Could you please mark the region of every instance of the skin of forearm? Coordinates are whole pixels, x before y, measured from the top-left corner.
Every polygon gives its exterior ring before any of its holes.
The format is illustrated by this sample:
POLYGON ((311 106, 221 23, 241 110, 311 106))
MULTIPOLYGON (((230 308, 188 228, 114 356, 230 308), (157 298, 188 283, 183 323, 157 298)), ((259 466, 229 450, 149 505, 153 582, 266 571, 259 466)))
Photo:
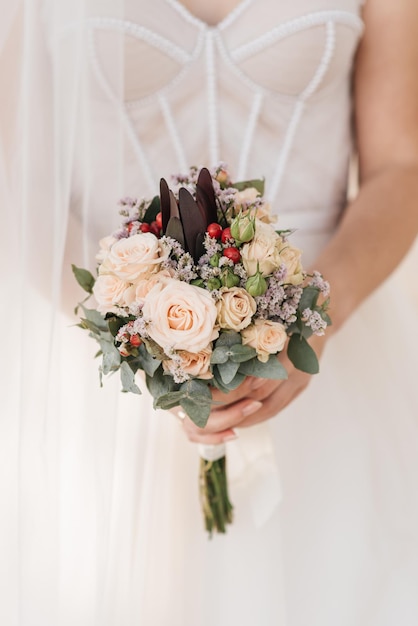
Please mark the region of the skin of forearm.
POLYGON ((314 267, 320 271, 331 284, 331 303, 329 311, 333 324, 328 335, 338 331, 351 314, 391 273, 401 261, 413 243, 418 230, 418 163, 411 165, 392 165, 376 173, 362 184, 358 195, 345 211, 335 235, 314 263, 314 267))

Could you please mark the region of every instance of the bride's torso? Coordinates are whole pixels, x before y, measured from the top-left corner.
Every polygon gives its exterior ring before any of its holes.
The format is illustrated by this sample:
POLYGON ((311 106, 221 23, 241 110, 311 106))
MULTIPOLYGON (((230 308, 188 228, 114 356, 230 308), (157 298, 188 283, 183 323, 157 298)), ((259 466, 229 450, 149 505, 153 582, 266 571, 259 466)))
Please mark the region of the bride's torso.
POLYGON ((152 195, 157 191, 159 178, 187 169, 189 165, 212 165, 221 160, 227 163, 235 179, 265 177, 267 194, 281 218, 280 226, 301 228, 309 232, 330 232, 334 226, 345 200, 348 163, 352 147, 351 130, 351 75, 353 58, 362 29, 361 12, 362 0, 243 0, 226 4, 216 3, 211 10, 197 14, 200 3, 189 2, 186 6, 177 0, 153 0, 117 1, 91 0, 82 16, 70 4, 53 28, 58 31, 51 41, 60 46, 61 58, 68 58, 67 89, 73 88, 74 42, 80 37, 78 27, 84 23, 86 70, 89 99, 88 111, 77 117, 78 137, 89 135, 89 155, 80 140, 72 181, 75 208, 87 185, 95 192, 89 207, 94 223, 96 211, 100 211, 102 234, 115 222, 110 210, 117 195, 152 195), (103 220, 103 208, 109 205, 108 220, 103 220))

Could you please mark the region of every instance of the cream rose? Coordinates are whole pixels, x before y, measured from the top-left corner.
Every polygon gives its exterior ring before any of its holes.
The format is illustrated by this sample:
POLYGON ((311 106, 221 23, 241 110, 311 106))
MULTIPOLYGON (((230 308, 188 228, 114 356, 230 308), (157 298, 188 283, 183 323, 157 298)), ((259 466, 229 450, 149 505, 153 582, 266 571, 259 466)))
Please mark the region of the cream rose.
POLYGON ((254 323, 249 326, 241 333, 243 345, 248 345, 256 350, 258 358, 261 362, 266 362, 271 354, 275 354, 279 352, 283 349, 287 338, 286 329, 282 324, 268 320, 263 320, 257 319, 254 323))
POLYGON ((114 237, 110 235, 103 238, 99 241, 100 249, 95 258, 100 264, 104 261, 108 254, 113 244, 119 241, 114 237))
POLYGON ((285 281, 290 284, 297 285, 304 281, 303 269, 301 263, 301 251, 293 247, 286 242, 283 242, 280 251, 280 262, 286 265, 287 271, 285 281))
POLYGON ((255 236, 251 241, 243 245, 241 249, 242 262, 246 271, 250 277, 257 273, 257 264, 260 272, 263 276, 267 276, 274 272, 280 265, 283 261, 280 256, 280 251, 282 244, 282 240, 272 227, 256 219, 255 226, 255 236))
POLYGON ((234 196, 234 202, 238 205, 246 205, 254 203, 256 199, 260 196, 260 194, 257 189, 253 187, 249 187, 241 191, 237 191, 234 196))
POLYGON ((102 313, 113 312, 117 312, 116 306, 125 306, 124 295, 129 285, 129 284, 113 274, 98 275, 93 288, 93 293, 98 303, 97 310, 102 313))
POLYGON ((196 377, 202 379, 209 379, 213 377, 212 373, 209 369, 212 350, 210 345, 196 354, 185 351, 180 351, 177 353, 178 361, 168 360, 162 362, 164 370, 174 375, 179 368, 191 377, 196 377))
POLYGON ((251 323, 252 317, 256 311, 256 303, 253 297, 244 289, 236 287, 230 288, 222 288, 220 291, 220 298, 216 304, 218 312, 218 322, 221 328, 239 331, 243 329, 251 323))
POLYGON ((155 285, 145 297, 142 310, 144 318, 149 321, 147 331, 152 339, 168 353, 172 350, 183 350, 193 353, 197 353, 206 348, 210 342, 218 337, 219 332, 215 326, 217 313, 216 306, 209 292, 201 288, 168 277, 162 285, 161 281, 155 285))
POLYGON ((148 278, 159 270, 162 262, 168 255, 168 250, 163 247, 156 236, 151 233, 141 233, 125 238, 116 241, 111 247, 104 261, 99 269, 99 274, 113 273, 123 280, 130 282, 148 278))

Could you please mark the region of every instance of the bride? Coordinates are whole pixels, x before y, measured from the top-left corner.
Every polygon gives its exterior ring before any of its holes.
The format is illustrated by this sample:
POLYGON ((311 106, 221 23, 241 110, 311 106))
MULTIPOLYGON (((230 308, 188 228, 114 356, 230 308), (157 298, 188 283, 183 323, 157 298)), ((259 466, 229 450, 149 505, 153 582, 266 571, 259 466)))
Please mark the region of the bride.
POLYGON ((1 502, 0 622, 8 626, 228 626, 232 624, 270 626, 414 626, 418 620, 418 412, 415 377, 416 310, 411 294, 416 279, 412 263, 392 274, 411 246, 417 230, 418 166, 418 8, 414 0, 288 0, 194 1, 166 0, 35 0, 31 2, 2 2, 0 77, 1 95, 0 193, 3 235, 0 253, 2 283, 1 502), (154 409, 145 389, 142 398, 121 394, 117 380, 110 378, 100 390, 92 344, 74 325, 73 306, 82 296, 71 276, 70 264, 94 268, 97 241, 117 227, 117 200, 124 195, 153 197, 160 177, 186 171, 191 164, 211 166, 226 161, 234 179, 266 177, 266 193, 278 217, 279 228, 297 228, 291 240, 304 251, 304 265, 320 270, 331 284, 333 327, 314 347, 321 356, 321 373, 311 379, 283 360, 290 374, 287 381, 248 381, 226 397, 214 392, 218 404, 204 430, 154 409), (198 456, 192 441, 211 444, 226 441, 235 520, 227 535, 207 540, 200 515, 196 483, 198 456), (346 192, 358 161, 359 192, 346 192))

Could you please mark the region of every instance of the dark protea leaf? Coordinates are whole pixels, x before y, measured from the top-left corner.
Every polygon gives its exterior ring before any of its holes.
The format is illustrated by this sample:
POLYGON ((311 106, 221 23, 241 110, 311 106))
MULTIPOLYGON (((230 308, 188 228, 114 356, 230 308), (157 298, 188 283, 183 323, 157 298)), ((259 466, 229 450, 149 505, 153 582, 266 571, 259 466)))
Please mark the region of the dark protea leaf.
POLYGON ((165 179, 162 178, 160 181, 160 199, 162 218, 162 227, 163 233, 167 234, 166 231, 170 217, 170 209, 171 205, 170 194, 170 190, 167 183, 165 179))
POLYGON ((205 235, 207 224, 192 196, 186 188, 180 188, 179 193, 179 209, 181 222, 183 229, 187 250, 193 257, 196 263, 198 260, 199 256, 196 256, 196 244, 198 235, 205 235))
POLYGON ((206 227, 210 224, 218 221, 217 218, 217 210, 215 194, 213 187, 212 177, 207 168, 202 168, 199 174, 196 187, 196 197, 199 208, 203 214, 206 222, 206 227))
POLYGON ((194 259, 196 260, 198 259, 205 254, 206 250, 203 244, 204 240, 204 233, 199 233, 196 237, 196 241, 194 255, 194 259))
POLYGON ((184 234, 182 224, 178 217, 174 216, 170 218, 165 232, 166 236, 170 237, 178 241, 184 250, 186 250, 186 246, 184 234))

